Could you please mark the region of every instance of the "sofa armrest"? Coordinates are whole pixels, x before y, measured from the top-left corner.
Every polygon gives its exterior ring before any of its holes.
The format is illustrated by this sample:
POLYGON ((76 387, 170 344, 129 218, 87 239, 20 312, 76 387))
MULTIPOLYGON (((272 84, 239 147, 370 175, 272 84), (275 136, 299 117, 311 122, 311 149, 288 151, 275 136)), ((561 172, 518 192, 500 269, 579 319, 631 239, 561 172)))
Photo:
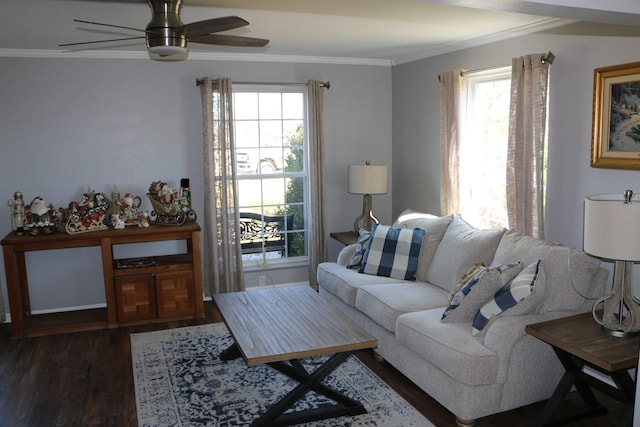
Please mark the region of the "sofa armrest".
POLYGON ((340 252, 339 252, 336 263, 342 266, 346 266, 349 262, 357 247, 357 244, 353 244, 345 246, 340 252))
MULTIPOLYGON (((533 313, 525 315, 513 316, 503 316, 497 319, 489 328, 484 339, 484 345, 495 353, 501 360, 499 364, 498 377, 498 383, 504 383, 507 379, 509 365, 514 362, 511 359, 511 354, 514 348, 518 345, 520 340, 526 340, 531 341, 529 344, 535 347, 546 348, 547 344, 526 333, 525 328, 527 325, 546 321, 577 314, 578 313, 567 311, 553 311, 555 312, 537 313, 533 313)), ((521 362, 522 364, 528 364, 531 369, 536 363, 530 360, 521 362)), ((521 366, 524 370, 528 368, 524 366, 521 366)))

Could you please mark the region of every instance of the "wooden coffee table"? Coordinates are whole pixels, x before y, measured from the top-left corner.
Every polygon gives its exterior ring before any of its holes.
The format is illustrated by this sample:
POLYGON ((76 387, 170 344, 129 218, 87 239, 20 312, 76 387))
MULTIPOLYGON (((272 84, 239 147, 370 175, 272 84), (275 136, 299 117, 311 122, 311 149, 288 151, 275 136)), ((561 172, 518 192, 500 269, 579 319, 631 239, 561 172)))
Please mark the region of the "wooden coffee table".
POLYGON ((283 426, 347 415, 351 416, 366 413, 362 404, 323 384, 322 380, 346 360, 353 351, 376 347, 378 341, 307 285, 255 290, 214 295, 214 299, 234 340, 234 344, 220 355, 221 359, 228 360, 243 357, 248 366, 265 363, 300 383, 260 417, 253 422, 251 426, 283 426), (330 398, 335 404, 316 409, 284 413, 311 390, 330 398), (312 372, 308 372, 298 360, 307 357, 332 354, 324 364, 312 372))

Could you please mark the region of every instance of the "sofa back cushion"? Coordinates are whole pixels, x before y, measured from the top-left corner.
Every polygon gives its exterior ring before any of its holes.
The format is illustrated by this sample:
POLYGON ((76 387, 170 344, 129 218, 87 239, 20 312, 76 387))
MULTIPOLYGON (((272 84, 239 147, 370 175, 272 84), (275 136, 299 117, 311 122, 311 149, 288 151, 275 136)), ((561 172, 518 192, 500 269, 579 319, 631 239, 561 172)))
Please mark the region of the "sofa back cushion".
POLYGON ((589 306, 602 294, 605 281, 599 271, 600 261, 580 250, 547 243, 513 230, 509 230, 503 235, 491 265, 500 265, 511 262, 522 262, 525 266, 540 260, 544 267, 546 279, 546 287, 543 300, 538 308, 538 312, 563 311, 583 311, 586 301, 589 306), (593 299, 593 302, 584 299, 593 299))
POLYGON ((426 281, 427 272, 432 262, 435 253, 449 225, 453 219, 453 215, 449 215, 441 217, 426 213, 417 212, 410 209, 405 209, 399 216, 392 226, 396 228, 419 228, 425 230, 425 235, 419 255, 418 264, 418 268, 415 275, 419 281, 426 281))
POLYGON ((475 264, 481 263, 485 265, 491 265, 497 247, 505 231, 504 229, 481 230, 473 227, 463 220, 460 215, 455 214, 434 254, 433 259, 427 271, 425 279, 432 284, 448 291, 452 290, 466 271, 475 264))

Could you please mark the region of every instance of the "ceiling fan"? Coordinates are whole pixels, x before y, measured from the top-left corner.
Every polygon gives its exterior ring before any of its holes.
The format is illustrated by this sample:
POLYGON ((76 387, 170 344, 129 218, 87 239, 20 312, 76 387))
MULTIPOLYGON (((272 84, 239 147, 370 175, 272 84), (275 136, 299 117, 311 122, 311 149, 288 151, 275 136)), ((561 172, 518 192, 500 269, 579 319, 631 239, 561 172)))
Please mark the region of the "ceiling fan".
POLYGON ((262 47, 268 44, 269 40, 264 39, 231 35, 213 34, 249 25, 248 21, 235 16, 229 16, 198 21, 184 25, 180 19, 180 11, 183 0, 147 0, 152 12, 152 18, 144 30, 136 28, 75 19, 76 22, 144 32, 144 36, 140 36, 85 42, 60 44, 60 46, 70 46, 99 43, 130 40, 145 38, 148 52, 164 57, 186 53, 189 42, 226 46, 243 47, 262 47))

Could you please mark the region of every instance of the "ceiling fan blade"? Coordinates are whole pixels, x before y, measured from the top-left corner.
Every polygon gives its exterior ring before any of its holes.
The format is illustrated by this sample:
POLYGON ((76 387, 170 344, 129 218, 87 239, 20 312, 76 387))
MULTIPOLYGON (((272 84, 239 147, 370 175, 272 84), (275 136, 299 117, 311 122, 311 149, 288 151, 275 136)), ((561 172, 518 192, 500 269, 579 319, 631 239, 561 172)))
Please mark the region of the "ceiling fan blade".
POLYGON ((189 42, 217 45, 229 46, 246 47, 261 47, 266 46, 269 42, 269 40, 256 38, 228 35, 207 34, 188 38, 189 42))
POLYGON ((181 29, 183 30, 188 37, 202 35, 224 31, 242 27, 250 24, 249 22, 241 18, 234 16, 228 16, 226 17, 214 18, 195 22, 183 25, 181 29))
POLYGON ((136 40, 143 39, 146 37, 144 36, 137 36, 133 37, 121 38, 113 39, 109 39, 93 41, 81 42, 71 43, 59 44, 58 46, 62 47, 71 46, 90 44, 102 43, 109 42, 125 41, 130 40, 136 40))
POLYGON ((142 29, 123 26, 108 24, 90 21, 75 19, 73 20, 76 22, 88 24, 103 26, 118 28, 144 32, 147 30, 142 29))

